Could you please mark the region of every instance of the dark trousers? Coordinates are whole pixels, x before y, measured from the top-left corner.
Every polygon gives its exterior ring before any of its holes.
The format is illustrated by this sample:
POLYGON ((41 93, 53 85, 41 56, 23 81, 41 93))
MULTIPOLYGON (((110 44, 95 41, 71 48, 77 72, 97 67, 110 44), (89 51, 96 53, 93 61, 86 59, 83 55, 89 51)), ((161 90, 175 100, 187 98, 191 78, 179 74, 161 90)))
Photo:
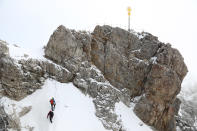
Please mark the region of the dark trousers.
POLYGON ((49 117, 50 119, 51 124, 52 122, 52 118, 54 117, 49 117))

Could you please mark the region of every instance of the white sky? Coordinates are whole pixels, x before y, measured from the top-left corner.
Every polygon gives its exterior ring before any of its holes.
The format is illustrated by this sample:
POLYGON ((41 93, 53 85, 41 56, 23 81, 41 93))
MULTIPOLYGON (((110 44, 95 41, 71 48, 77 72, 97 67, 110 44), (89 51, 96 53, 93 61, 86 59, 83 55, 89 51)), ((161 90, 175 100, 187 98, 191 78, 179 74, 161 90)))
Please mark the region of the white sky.
POLYGON ((61 24, 62 24, 68 28, 80 30, 84 30, 92 31, 97 24, 101 25, 106 24, 113 26, 118 26, 127 29, 127 7, 131 6, 132 10, 131 15, 131 28, 140 31, 144 30, 158 36, 161 41, 170 43, 181 52, 190 71, 186 79, 188 82, 192 81, 197 83, 197 37, 197 0, 0 0, 0 39, 7 41, 9 43, 16 44, 25 48, 34 48, 46 45, 49 38, 53 31, 61 24))

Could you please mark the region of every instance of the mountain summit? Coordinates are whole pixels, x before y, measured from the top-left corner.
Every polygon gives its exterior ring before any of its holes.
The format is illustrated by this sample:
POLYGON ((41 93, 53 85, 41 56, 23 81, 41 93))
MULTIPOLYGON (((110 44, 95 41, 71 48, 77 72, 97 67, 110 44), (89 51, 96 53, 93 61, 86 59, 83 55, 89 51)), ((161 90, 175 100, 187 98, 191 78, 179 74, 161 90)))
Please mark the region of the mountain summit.
MULTIPOLYGON (((177 97, 181 89, 181 84, 188 71, 183 58, 177 49, 172 48, 170 44, 166 44, 159 41, 157 37, 145 32, 139 33, 133 31, 129 32, 118 27, 114 28, 106 25, 102 26, 96 26, 93 32, 79 31, 71 30, 61 25, 54 32, 51 36, 47 44, 44 48, 44 55, 39 58, 26 54, 20 56, 12 55, 14 53, 9 51, 9 47, 14 48, 20 48, 16 46, 12 47, 3 41, 0 41, 0 83, 2 99, 6 96, 17 101, 21 101, 35 94, 37 90, 46 87, 46 81, 50 80, 54 80, 61 83, 73 82, 72 88, 77 87, 84 94, 90 96, 94 105, 96 117, 100 120, 105 129, 116 131, 130 131, 126 125, 124 119, 115 111, 118 109, 128 108, 133 111, 144 123, 159 131, 176 131, 176 122, 175 117, 178 113, 180 101, 177 97), (117 103, 124 103, 125 107, 117 108, 117 103), (133 107, 132 109, 128 107, 133 107)), ((13 126, 16 121, 10 118, 10 114, 2 110, 2 114, 7 117, 1 119, 7 121, 6 127, 13 128, 22 128, 20 124, 13 126)), ((33 104, 22 116, 28 115, 34 108, 33 104)), ((17 123, 20 123, 20 115, 16 115, 17 123)), ((2 104, 2 109, 4 109, 5 104, 2 104)), ((151 129, 147 127, 145 130, 151 129)))

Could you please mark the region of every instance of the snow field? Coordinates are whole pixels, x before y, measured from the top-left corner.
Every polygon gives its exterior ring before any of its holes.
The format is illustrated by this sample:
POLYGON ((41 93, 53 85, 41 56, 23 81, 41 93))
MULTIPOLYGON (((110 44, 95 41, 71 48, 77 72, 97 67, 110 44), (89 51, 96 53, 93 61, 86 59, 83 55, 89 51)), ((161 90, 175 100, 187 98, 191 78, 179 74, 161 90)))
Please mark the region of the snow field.
MULTIPOLYGON (((11 115, 12 113, 18 114, 22 109, 24 107, 33 106, 30 112, 20 118, 21 126, 23 131, 29 131, 29 127, 31 127, 35 130, 32 131, 60 131, 64 130, 73 131, 109 131, 104 128, 101 122, 95 115, 95 109, 91 98, 83 94, 71 83, 65 84, 67 83, 60 83, 51 79, 47 79, 42 89, 38 90, 31 95, 18 102, 5 97, 2 98, 2 103, 4 106, 7 113, 11 115), (51 97, 54 97, 56 102, 56 107, 54 113, 53 124, 50 123, 49 119, 47 119, 47 115, 51 108, 49 101, 51 97)), ((125 128, 129 131, 151 131, 150 127, 146 125, 134 114, 133 109, 126 106, 121 102, 118 102, 115 107, 115 111, 120 118, 122 119, 122 123, 125 128)), ((9 130, 12 131, 14 130, 9 130)))
POLYGON ((118 116, 119 114, 119 116, 122 120, 122 122, 127 131, 152 131, 150 127, 145 124, 137 117, 133 111, 132 107, 129 108, 121 102, 117 103, 116 103, 115 107, 115 111, 118 116))
MULTIPOLYGON (((34 127, 34 131, 60 131, 64 130, 71 131, 106 131, 102 124, 95 115, 95 111, 93 103, 91 98, 82 94, 72 83, 64 84, 58 82, 54 80, 46 80, 45 84, 42 89, 38 90, 33 94, 18 102, 11 100, 7 98, 3 98, 5 108, 8 114, 13 114, 13 106, 17 109, 27 106, 32 106, 32 110, 21 118, 20 117, 21 125, 23 127, 22 131, 30 131, 25 127, 34 127), (47 117, 47 114, 51 108, 49 101, 51 97, 54 97, 56 102, 56 108, 54 112, 54 117, 52 125, 47 117)), ((19 110, 15 112, 21 112, 19 110)))

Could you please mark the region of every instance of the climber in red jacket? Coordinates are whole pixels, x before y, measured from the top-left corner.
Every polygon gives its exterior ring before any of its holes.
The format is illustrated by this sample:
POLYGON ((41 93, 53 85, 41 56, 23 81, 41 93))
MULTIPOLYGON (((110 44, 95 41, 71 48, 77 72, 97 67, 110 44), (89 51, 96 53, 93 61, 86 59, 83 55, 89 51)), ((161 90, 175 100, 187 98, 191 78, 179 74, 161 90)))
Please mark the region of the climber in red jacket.
POLYGON ((50 110, 48 114, 47 115, 47 120, 49 116, 50 119, 51 124, 52 122, 52 120, 54 115, 53 111, 50 110))
POLYGON ((50 98, 51 110, 54 111, 56 104, 56 103, 53 97, 52 98, 51 100, 50 98))

